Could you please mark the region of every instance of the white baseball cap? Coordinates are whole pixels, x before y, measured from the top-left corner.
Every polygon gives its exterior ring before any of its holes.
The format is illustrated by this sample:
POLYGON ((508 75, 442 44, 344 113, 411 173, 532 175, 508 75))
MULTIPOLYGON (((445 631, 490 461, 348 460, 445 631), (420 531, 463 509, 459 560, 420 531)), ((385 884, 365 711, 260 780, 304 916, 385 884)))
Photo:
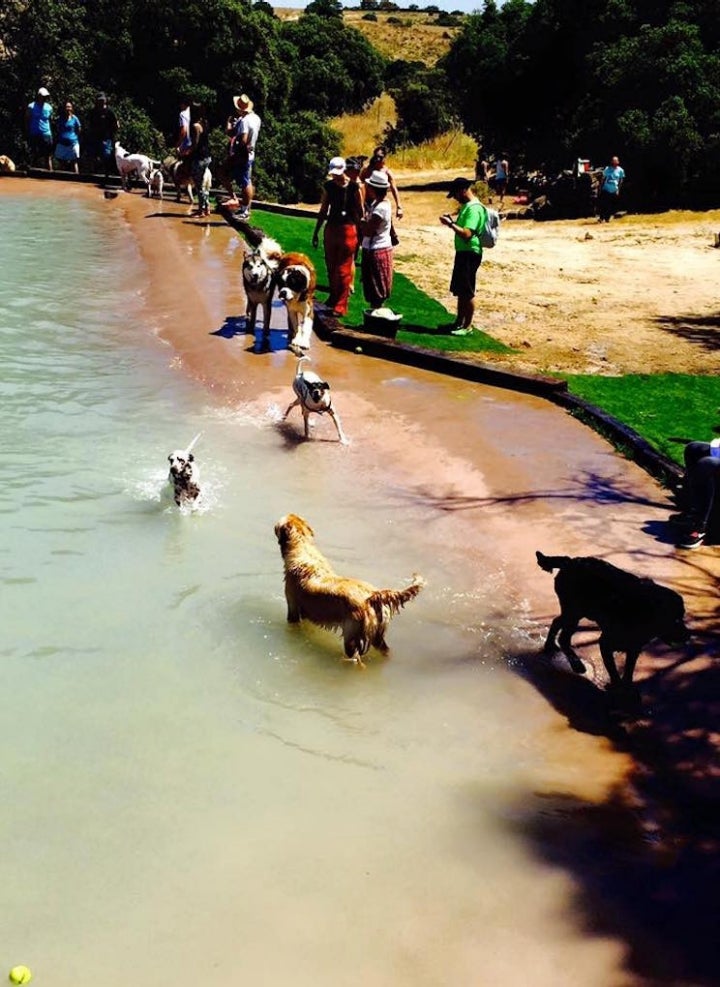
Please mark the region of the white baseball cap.
POLYGON ((332 175, 339 175, 344 174, 346 166, 345 158, 337 156, 330 160, 328 168, 328 173, 332 175))
POLYGON ((51 95, 50 94, 47 88, 43 87, 42 87, 38 89, 38 95, 47 96, 51 95))

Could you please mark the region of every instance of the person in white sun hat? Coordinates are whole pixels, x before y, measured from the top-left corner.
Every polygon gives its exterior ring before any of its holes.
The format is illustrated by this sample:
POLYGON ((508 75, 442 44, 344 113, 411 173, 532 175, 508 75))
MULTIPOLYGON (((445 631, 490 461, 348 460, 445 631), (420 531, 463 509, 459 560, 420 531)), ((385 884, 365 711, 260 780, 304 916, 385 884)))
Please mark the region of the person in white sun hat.
POLYGON ((361 227, 362 237, 362 280, 364 297, 373 310, 383 307, 389 298, 392 291, 394 260, 391 234, 392 210, 387 198, 390 182, 384 171, 374 171, 366 179, 365 184, 372 192, 372 198, 366 199, 365 214, 361 227))
POLYGON ((324 250, 329 282, 329 293, 327 304, 335 315, 341 317, 347 314, 349 298, 354 279, 355 269, 354 259, 359 243, 359 227, 362 220, 362 208, 360 186, 348 177, 346 160, 338 156, 331 159, 328 166, 328 179, 324 187, 318 216, 312 239, 312 246, 317 249, 321 227, 325 224, 324 239, 324 250))

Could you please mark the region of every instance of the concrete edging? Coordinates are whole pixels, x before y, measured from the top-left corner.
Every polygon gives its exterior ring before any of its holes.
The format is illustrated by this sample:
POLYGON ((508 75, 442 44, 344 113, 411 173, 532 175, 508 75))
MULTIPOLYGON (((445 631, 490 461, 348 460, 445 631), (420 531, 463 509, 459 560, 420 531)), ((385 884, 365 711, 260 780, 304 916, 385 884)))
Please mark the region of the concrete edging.
POLYGON ((657 451, 633 429, 585 400, 569 392, 566 380, 501 370, 490 365, 407 345, 366 333, 344 328, 320 306, 316 306, 315 319, 319 337, 342 349, 354 351, 361 347, 363 354, 491 386, 501 387, 541 397, 565 409, 616 444, 626 456, 663 483, 672 487, 682 478, 683 470, 679 465, 657 451))

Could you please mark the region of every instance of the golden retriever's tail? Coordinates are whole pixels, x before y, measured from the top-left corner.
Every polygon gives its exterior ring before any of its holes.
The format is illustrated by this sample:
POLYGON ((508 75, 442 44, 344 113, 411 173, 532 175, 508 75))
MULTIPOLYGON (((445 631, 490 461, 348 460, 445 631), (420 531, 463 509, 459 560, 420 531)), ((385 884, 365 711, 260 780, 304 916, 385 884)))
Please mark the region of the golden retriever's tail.
POLYGON ((570 560, 570 558, 565 556, 558 556, 550 557, 545 555, 536 549, 536 557, 538 565, 544 570, 548 572, 565 567, 570 560))
POLYGON ((411 584, 402 590, 394 590, 390 589, 378 590, 370 595, 368 602, 375 610, 378 615, 378 619, 382 619, 382 611, 384 607, 392 613, 396 613, 408 602, 416 597, 424 586, 426 581, 420 576, 414 573, 411 584))

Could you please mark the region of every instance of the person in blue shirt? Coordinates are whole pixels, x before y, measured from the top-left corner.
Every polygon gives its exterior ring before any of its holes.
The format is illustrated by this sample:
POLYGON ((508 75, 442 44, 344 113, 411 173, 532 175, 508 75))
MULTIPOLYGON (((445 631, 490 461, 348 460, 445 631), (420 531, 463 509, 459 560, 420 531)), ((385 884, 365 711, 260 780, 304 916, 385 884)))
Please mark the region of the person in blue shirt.
POLYGON ((48 170, 52 171, 53 138, 51 125, 53 110, 52 106, 47 100, 49 93, 45 87, 39 87, 34 101, 28 104, 25 115, 26 129, 34 162, 40 160, 48 170))
POLYGON ((79 172, 80 147, 79 142, 81 127, 78 117, 74 114, 72 102, 66 101, 64 110, 58 122, 57 135, 57 141, 55 151, 55 157, 58 161, 70 164, 75 173, 79 172))
POLYGON ((603 170, 598 199, 598 222, 609 222, 616 211, 621 187, 626 174, 620 165, 618 156, 613 156, 610 165, 603 170))

